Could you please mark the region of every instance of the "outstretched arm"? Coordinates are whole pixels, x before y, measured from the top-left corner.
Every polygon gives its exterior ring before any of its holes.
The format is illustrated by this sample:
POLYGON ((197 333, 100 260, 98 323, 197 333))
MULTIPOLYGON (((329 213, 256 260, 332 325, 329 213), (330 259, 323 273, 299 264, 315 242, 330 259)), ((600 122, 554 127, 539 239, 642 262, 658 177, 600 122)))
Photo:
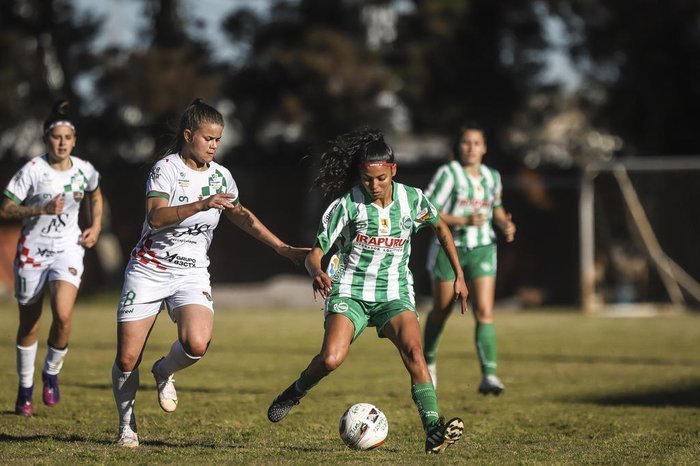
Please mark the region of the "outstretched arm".
POLYGON ((310 249, 308 248, 298 248, 290 246, 283 242, 275 235, 248 209, 240 203, 224 210, 225 214, 231 222, 256 239, 262 242, 272 248, 279 254, 289 259, 296 264, 300 264, 305 258, 310 249))
POLYGON ((449 227, 442 218, 434 227, 438 239, 448 258, 455 273, 454 290, 454 301, 461 299, 461 311, 463 315, 467 310, 467 300, 468 292, 463 273, 458 256, 449 227))
POLYGON ((99 237, 101 230, 103 207, 103 198, 99 187, 92 192, 87 194, 87 208, 89 209, 89 213, 88 217, 91 221, 91 225, 83 230, 79 243, 86 248, 92 248, 96 243, 99 237))
POLYGON ((64 194, 60 193, 53 198, 48 203, 40 205, 35 205, 27 206, 19 205, 11 199, 7 198, 5 199, 0 208, 0 218, 5 219, 22 219, 35 216, 44 215, 52 215, 59 214, 63 211, 64 205, 64 194))

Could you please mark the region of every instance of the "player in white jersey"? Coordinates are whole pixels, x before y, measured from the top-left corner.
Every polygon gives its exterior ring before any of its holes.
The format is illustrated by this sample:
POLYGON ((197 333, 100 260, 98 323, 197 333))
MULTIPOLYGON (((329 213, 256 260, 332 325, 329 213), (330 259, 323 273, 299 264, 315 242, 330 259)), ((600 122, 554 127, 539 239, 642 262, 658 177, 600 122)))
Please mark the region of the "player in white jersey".
MULTIPOLYGON (((478 125, 466 125, 460 130, 459 138, 454 150, 456 159, 440 167, 425 193, 441 212, 441 216, 452 229, 461 265, 470 284, 475 322, 475 342, 482 372, 482 379, 478 388, 479 393, 499 395, 505 388, 496 374, 497 358, 493 308, 495 295, 496 257, 495 233, 492 225, 499 227, 508 242, 513 241, 516 229, 510 215, 503 208, 501 199, 502 188, 499 172, 481 163, 487 149, 485 133, 478 125)), ((432 244, 428 257, 428 268, 433 278, 433 307, 426 320, 424 340, 424 353, 434 382, 437 382, 436 371, 437 349, 444 326, 452 308, 453 292, 450 285, 453 275, 445 256, 432 244)))
POLYGON ((280 422, 306 393, 322 379, 342 364, 349 352, 350 345, 367 326, 375 326, 379 336, 388 338, 397 348, 410 375, 412 397, 417 407, 426 435, 425 452, 439 453, 459 439, 463 431, 463 420, 454 418, 446 422, 439 416, 437 399, 422 351, 421 335, 413 297, 413 281, 408 265, 411 235, 427 225, 434 229, 453 266, 456 277, 452 283, 453 296, 461 301, 465 312, 467 290, 449 229, 436 210, 420 190, 393 181, 396 171, 393 150, 385 142, 380 131, 366 130, 342 135, 330 143, 330 149, 321 156, 321 171, 315 182, 326 198, 335 199, 324 213, 315 244, 306 260, 306 267, 313 280, 314 298, 318 295, 325 299, 325 332, 321 349, 297 379, 273 401, 268 410, 268 419, 273 422, 280 422), (325 273, 321 267, 321 260, 333 247, 337 248, 325 273))
POLYGON ((223 116, 215 109, 197 98, 182 114, 175 139, 166 156, 154 164, 146 185, 147 211, 141 238, 133 251, 126 269, 123 289, 117 312, 117 354, 112 370, 113 390, 119 416, 118 445, 131 448, 139 446, 134 404, 139 378, 138 368, 150 332, 162 307, 166 307, 172 320, 177 323, 178 337, 167 354, 153 364, 151 371, 155 379, 160 407, 167 412, 175 411, 178 401, 172 374, 197 362, 206 352, 211 339, 214 313, 208 269, 209 261, 207 251, 222 213, 235 225, 295 263, 301 263, 309 249, 290 247, 270 232, 254 214, 240 203, 238 189, 229 171, 213 160, 223 131, 223 116))
POLYGON ((31 416, 33 412, 33 385, 34 367, 38 344, 37 339, 45 286, 48 282, 51 296, 52 322, 47 343, 48 347, 42 374, 43 389, 42 398, 46 406, 55 406, 60 400, 58 378, 67 350, 71 328, 72 313, 82 276, 84 248, 93 248, 101 232, 102 202, 98 173, 90 163, 72 155, 76 142, 76 128, 66 113, 68 102, 60 101, 54 107, 44 123, 44 139, 48 152, 29 161, 15 174, 4 191, 5 199, 0 209, 0 217, 7 219, 22 219, 23 226, 18 244, 14 267, 15 294, 19 307, 19 326, 16 342, 16 356, 19 385, 15 409, 16 415, 31 416), (92 224, 82 231, 78 224, 78 214, 84 196, 92 224))

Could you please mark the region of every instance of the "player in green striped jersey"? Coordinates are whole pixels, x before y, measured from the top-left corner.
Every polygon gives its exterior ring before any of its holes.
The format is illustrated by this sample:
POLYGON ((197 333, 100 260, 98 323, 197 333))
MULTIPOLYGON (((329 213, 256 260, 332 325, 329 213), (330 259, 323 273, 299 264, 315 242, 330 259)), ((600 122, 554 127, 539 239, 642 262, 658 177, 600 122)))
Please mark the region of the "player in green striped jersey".
MULTIPOLYGON (((497 358, 493 308, 495 292, 496 258, 495 233, 492 225, 499 227, 508 242, 513 242, 516 228, 510 216, 503 208, 501 198, 502 187, 499 172, 481 163, 487 149, 485 133, 478 125, 467 125, 461 129, 454 151, 456 159, 440 167, 425 193, 440 211, 443 219, 452 229, 461 264, 472 291, 472 302, 476 324, 475 341, 483 377, 478 389, 479 393, 499 395, 505 387, 496 375, 497 358)), ((428 258, 428 268, 433 279, 433 308, 426 321, 424 341, 424 352, 433 381, 436 382, 436 364, 438 344, 446 321, 452 309, 453 292, 451 288, 451 281, 454 275, 444 254, 433 243, 428 258)))
POLYGON ((307 392, 323 378, 342 364, 349 352, 350 345, 368 325, 375 327, 379 336, 388 338, 398 348, 411 380, 411 392, 426 433, 425 452, 439 453, 459 439, 463 431, 463 420, 454 418, 446 422, 439 416, 437 398, 423 354, 420 328, 415 308, 412 274, 408 268, 411 235, 425 226, 431 226, 435 231, 455 274, 451 287, 451 295, 460 300, 465 313, 467 290, 449 228, 421 190, 395 182, 396 166, 392 149, 384 141, 380 131, 364 130, 343 135, 331 142, 329 150, 322 155, 320 175, 315 182, 326 198, 335 199, 324 213, 315 244, 306 260, 306 267, 313 280, 314 297, 321 296, 325 301, 325 333, 321 349, 297 380, 276 398, 268 409, 268 417, 273 423, 282 420, 307 392), (321 261, 334 245, 336 249, 325 272, 321 267, 321 261))

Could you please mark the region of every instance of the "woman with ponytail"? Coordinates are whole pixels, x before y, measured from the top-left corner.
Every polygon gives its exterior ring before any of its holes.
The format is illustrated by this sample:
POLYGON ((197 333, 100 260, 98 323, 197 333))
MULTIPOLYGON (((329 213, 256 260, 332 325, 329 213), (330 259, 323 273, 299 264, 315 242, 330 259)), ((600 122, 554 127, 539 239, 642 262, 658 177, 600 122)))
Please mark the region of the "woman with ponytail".
POLYGON ((222 114, 197 98, 183 112, 176 135, 166 155, 154 164, 146 184, 146 215, 140 240, 132 251, 126 270, 122 294, 117 309, 117 354, 112 370, 113 391, 119 416, 118 444, 131 449, 139 445, 134 407, 136 392, 139 386, 139 365, 149 335, 162 308, 166 308, 170 317, 177 325, 178 336, 167 354, 152 365, 151 370, 155 380, 159 403, 163 411, 170 413, 176 409, 178 401, 173 374, 194 364, 206 354, 212 335, 214 312, 208 268, 209 262, 207 252, 222 213, 236 226, 295 263, 301 263, 309 249, 290 247, 273 234, 252 212, 241 204, 237 186, 229 171, 214 160, 222 135, 224 124, 222 114))
POLYGON ((44 404, 51 407, 59 403, 60 397, 58 378, 68 347, 73 309, 82 277, 84 249, 94 246, 100 235, 102 214, 102 197, 99 185, 99 174, 90 163, 71 154, 76 144, 76 127, 67 112, 69 102, 62 100, 55 104, 43 125, 43 136, 47 149, 46 153, 29 161, 13 177, 4 191, 5 198, 0 209, 0 217, 6 219, 21 219, 23 224, 15 261, 15 295, 19 305, 19 326, 16 343, 17 366, 19 385, 14 413, 23 416, 31 416, 34 408, 33 401, 34 367, 38 344, 37 339, 45 286, 47 281, 51 297, 52 321, 42 375, 44 404), (81 231, 77 221, 83 198, 93 224, 81 231))
POLYGON ((298 378, 273 401, 268 410, 268 419, 273 422, 280 422, 321 379, 340 366, 348 355, 351 344, 367 326, 375 327, 379 337, 388 338, 398 349, 410 377, 412 397, 417 407, 426 434, 425 453, 439 453, 459 439, 463 432, 463 421, 456 417, 446 422, 439 415, 436 395, 422 351, 421 335, 415 304, 412 275, 408 267, 411 235, 427 225, 434 230, 453 266, 456 277, 453 282, 454 300, 461 300, 463 313, 466 309, 467 290, 449 229, 436 210, 420 190, 394 181, 397 170, 392 148, 385 142, 380 131, 364 130, 345 134, 330 142, 328 150, 321 155, 320 173, 314 184, 325 198, 332 201, 323 215, 314 246, 304 262, 313 282, 314 297, 319 296, 325 300, 325 331, 321 349, 298 378), (321 260, 334 247, 334 252, 325 271, 321 267, 321 260))

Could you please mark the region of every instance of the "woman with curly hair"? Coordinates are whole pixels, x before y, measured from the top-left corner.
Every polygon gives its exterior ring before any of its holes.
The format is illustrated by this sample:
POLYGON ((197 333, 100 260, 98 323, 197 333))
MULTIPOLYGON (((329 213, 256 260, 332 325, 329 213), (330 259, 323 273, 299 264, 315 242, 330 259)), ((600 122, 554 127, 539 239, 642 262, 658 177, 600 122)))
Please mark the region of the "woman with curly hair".
POLYGON ((375 327, 379 337, 389 339, 398 349, 411 380, 411 392, 426 433, 425 452, 439 453, 459 439, 463 432, 463 421, 455 417, 446 422, 439 416, 437 398, 423 354, 421 333, 415 306, 412 275, 408 267, 411 235, 427 225, 433 228, 453 266, 455 277, 453 284, 454 300, 461 299, 463 313, 466 309, 467 290, 449 228, 441 219, 438 212, 419 189, 395 182, 396 168, 393 150, 384 140, 381 131, 363 130, 345 134, 330 142, 329 148, 321 157, 320 174, 314 183, 326 199, 333 199, 322 218, 314 246, 304 262, 313 281, 314 298, 319 296, 325 300, 325 330, 321 350, 296 380, 274 400, 268 410, 268 419, 273 422, 280 422, 309 390, 331 372, 339 367, 348 355, 351 343, 368 327, 375 327), (325 272, 321 267, 321 261, 334 245, 335 249, 325 272))

